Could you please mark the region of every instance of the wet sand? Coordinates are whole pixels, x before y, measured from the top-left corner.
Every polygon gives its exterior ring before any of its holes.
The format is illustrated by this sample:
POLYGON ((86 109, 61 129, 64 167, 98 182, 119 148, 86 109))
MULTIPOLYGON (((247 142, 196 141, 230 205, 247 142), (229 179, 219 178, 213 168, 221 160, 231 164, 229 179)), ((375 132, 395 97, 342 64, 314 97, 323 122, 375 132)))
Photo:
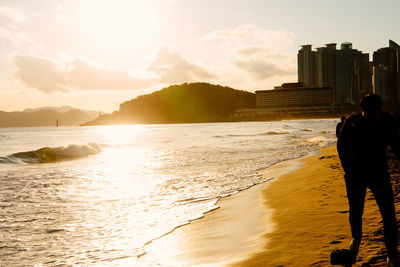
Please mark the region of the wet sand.
MULTIPOLYGON (((332 250, 340 248, 347 248, 351 240, 350 229, 348 221, 348 208, 343 175, 335 146, 324 149, 313 155, 280 163, 259 172, 267 178, 274 177, 273 181, 259 185, 217 202, 220 208, 207 214, 201 219, 192 222, 153 242, 144 248, 147 253, 139 259, 140 265, 183 266, 329 266, 329 255, 332 250)), ((363 223, 364 237, 356 266, 384 266, 385 255, 380 214, 372 194, 368 191, 366 199, 363 223)), ((397 161, 390 161, 396 187, 395 197, 397 204, 396 210, 399 218, 399 195, 397 191, 399 184, 400 169, 397 161)))

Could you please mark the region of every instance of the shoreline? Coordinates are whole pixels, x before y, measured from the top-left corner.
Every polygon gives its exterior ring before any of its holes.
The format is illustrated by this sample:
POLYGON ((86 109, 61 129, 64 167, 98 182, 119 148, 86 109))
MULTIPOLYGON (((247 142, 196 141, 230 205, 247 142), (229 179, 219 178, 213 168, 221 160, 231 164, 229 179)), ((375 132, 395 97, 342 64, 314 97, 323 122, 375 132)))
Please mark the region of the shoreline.
MULTIPOLYGON (((103 126, 133 125, 158 125, 181 124, 199 124, 220 123, 224 123, 257 122, 270 122, 292 120, 331 120, 336 119, 334 120, 340 119, 340 116, 344 113, 340 113, 336 114, 333 114, 317 116, 318 115, 310 116, 281 116, 283 117, 272 116, 269 118, 255 118, 243 117, 243 119, 228 120, 210 121, 182 121, 160 122, 135 122, 119 121, 107 123, 101 123, 97 124, 89 123, 84 123, 77 125, 72 125, 78 127, 103 126)), ((352 112, 348 112, 345 114, 349 114, 352 112)), ((48 127, 47 125, 42 127, 48 127)), ((2 128, 8 128, 7 126, 2 128)))
POLYGON ((332 249, 347 248, 351 240, 351 236, 348 221, 348 207, 342 171, 338 159, 335 145, 321 149, 317 155, 308 155, 299 159, 303 163, 303 167, 289 174, 279 176, 278 181, 265 189, 263 193, 266 204, 275 210, 274 219, 279 229, 263 237, 270 240, 261 253, 255 253, 244 261, 239 262, 236 266, 329 266, 329 256, 332 249))
MULTIPOLYGON (((275 178, 268 182, 256 185, 235 195, 220 199, 218 203, 219 208, 204 215, 204 217, 176 229, 169 234, 145 246, 146 253, 137 262, 142 266, 160 265, 166 266, 329 266, 329 254, 333 249, 347 248, 351 240, 350 227, 348 221, 348 206, 343 175, 335 146, 331 146, 298 158, 278 163, 260 171, 264 178, 275 178)), ((379 211, 371 193, 367 191, 363 222, 364 236, 356 266, 368 262, 372 266, 381 266, 385 257, 381 255, 384 250, 384 245, 379 227, 381 226, 379 211)))
POLYGON ((246 259, 255 252, 263 250, 264 241, 262 236, 274 230, 272 219, 273 210, 265 206, 262 192, 278 179, 281 175, 293 172, 302 166, 300 159, 317 153, 313 151, 301 157, 280 162, 259 171, 268 181, 255 185, 236 194, 222 198, 217 202, 218 208, 208 212, 201 218, 192 221, 176 228, 164 235, 151 241, 144 246, 145 253, 138 258, 139 265, 148 266, 158 265, 165 266, 228 266, 246 259), (235 228, 239 231, 231 231, 235 228))

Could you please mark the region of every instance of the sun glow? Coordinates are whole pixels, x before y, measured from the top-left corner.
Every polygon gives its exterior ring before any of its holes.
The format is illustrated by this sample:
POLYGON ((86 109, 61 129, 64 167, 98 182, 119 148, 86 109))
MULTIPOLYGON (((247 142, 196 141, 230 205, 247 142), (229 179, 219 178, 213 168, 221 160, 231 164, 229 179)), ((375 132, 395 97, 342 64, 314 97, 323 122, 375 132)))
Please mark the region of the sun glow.
POLYGON ((139 44, 144 45, 150 40, 154 33, 156 21, 155 9, 151 0, 119 0, 115 1, 101 0, 84 0, 80 10, 80 19, 82 28, 90 39, 98 46, 102 46, 108 49, 115 51, 122 49, 133 49, 133 45, 137 46, 139 44))
POLYGON ((101 133, 105 139, 105 141, 107 144, 112 146, 125 145, 131 144, 133 140, 134 139, 140 134, 147 129, 140 125, 117 125, 115 126, 111 126, 103 127, 99 128, 101 133))

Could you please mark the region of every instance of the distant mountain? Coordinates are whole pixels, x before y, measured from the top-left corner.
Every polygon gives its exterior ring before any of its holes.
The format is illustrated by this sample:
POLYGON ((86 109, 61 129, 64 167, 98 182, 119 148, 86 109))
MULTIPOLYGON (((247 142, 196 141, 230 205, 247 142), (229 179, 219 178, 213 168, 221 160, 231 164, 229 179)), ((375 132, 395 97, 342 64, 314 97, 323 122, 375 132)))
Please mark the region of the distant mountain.
POLYGON ((86 110, 78 109, 70 106, 54 107, 47 106, 43 107, 33 108, 28 108, 22 111, 25 112, 33 112, 43 110, 51 110, 56 111, 61 113, 65 113, 70 111, 73 110, 80 110, 92 116, 97 116, 99 112, 91 110, 86 110))
POLYGON ((43 109, 39 109, 35 111, 13 112, 8 112, 0 111, 0 127, 20 127, 43 126, 55 126, 58 119, 59 126, 64 126, 79 125, 88 121, 92 120, 98 116, 97 112, 92 112, 92 114, 89 114, 85 111, 80 110, 76 109, 71 109, 66 112, 60 112, 53 110, 43 109))
POLYGON ((43 106, 45 107, 32 108, 28 108, 22 111, 25 112, 33 112, 43 110, 51 110, 56 111, 62 113, 64 113, 70 111, 72 109, 76 109, 70 106, 54 107, 47 106, 43 106))
POLYGON ((255 108, 255 94, 249 92, 207 83, 186 83, 179 85, 173 85, 150 94, 139 96, 133 99, 120 104, 120 109, 110 114, 105 114, 96 118, 95 120, 87 122, 85 125, 97 125, 112 124, 135 123, 184 123, 207 122, 220 122, 229 120, 229 115, 233 114, 236 109, 244 109, 255 108))

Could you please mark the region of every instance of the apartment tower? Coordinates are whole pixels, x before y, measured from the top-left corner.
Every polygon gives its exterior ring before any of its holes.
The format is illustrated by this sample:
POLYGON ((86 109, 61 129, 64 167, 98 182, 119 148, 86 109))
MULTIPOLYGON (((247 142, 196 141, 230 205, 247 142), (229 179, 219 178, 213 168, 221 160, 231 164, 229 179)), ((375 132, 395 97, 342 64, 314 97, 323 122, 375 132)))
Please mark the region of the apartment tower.
POLYGON ((339 105, 347 103, 358 103, 361 97, 372 92, 371 72, 369 66, 369 54, 364 53, 352 48, 352 43, 343 43, 340 50, 336 49, 336 43, 331 43, 319 48, 313 52, 311 45, 305 45, 299 50, 298 57, 298 81, 303 83, 305 87, 328 87, 332 88, 334 104, 339 105))
POLYGON ((373 74, 374 92, 382 97, 383 101, 387 103, 400 103, 400 46, 392 40, 389 40, 389 47, 381 48, 374 52, 373 57, 373 74))

